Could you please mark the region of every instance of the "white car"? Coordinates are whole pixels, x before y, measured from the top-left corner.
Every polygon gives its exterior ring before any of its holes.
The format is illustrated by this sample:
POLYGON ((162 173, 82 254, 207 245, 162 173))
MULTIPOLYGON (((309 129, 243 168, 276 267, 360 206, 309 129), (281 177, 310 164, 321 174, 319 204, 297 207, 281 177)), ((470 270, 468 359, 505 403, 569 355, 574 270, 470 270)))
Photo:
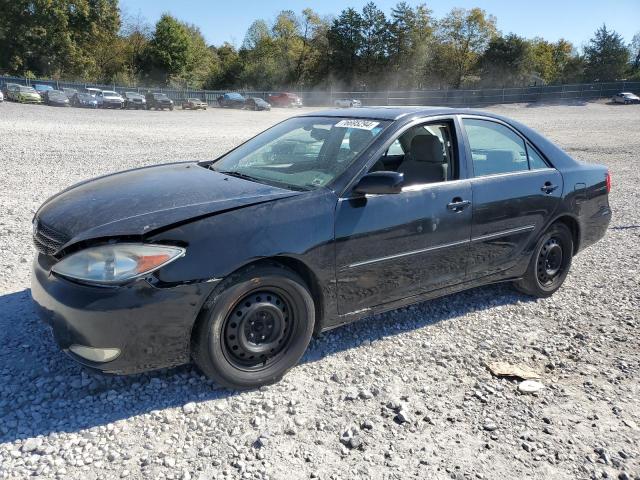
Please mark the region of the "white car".
POLYGON ((0 93, 0 102, 3 102, 4 100, 4 96, 1 90, 0 93))
POLYGON ((622 92, 613 96, 612 100, 614 103, 631 104, 636 103, 640 103, 640 97, 632 93, 628 92, 622 92))
POLYGON ((341 98, 343 99, 336 99, 334 102, 334 106, 341 108, 360 107, 362 106, 361 101, 357 99, 341 98))
POLYGON ((98 108, 116 108, 121 109, 124 105, 124 99, 121 95, 114 91, 103 90, 99 92, 95 95, 97 102, 98 108))

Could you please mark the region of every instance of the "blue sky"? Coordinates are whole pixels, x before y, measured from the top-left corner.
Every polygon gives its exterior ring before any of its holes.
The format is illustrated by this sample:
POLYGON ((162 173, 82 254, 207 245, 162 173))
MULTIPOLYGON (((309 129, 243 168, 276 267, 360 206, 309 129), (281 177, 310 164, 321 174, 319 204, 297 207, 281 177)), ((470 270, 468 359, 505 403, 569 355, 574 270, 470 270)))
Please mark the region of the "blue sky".
MULTIPOLYGON (((499 30, 505 33, 513 32, 525 37, 541 36, 552 41, 564 37, 578 47, 586 43, 593 33, 603 22, 622 35, 627 43, 631 41, 632 36, 640 30, 640 0, 537 0, 533 1, 505 0, 446 1, 442 0, 425 1, 436 17, 442 17, 453 7, 471 8, 477 6, 496 16, 499 30)), ((198 25, 209 43, 218 45, 225 41, 240 45, 247 29, 253 20, 260 18, 271 21, 280 10, 289 9, 299 12, 309 6, 322 15, 335 15, 348 5, 360 10, 368 0, 282 0, 275 1, 261 0, 243 0, 231 3, 202 0, 120 0, 121 7, 130 15, 140 14, 154 24, 163 12, 168 12, 180 19, 198 25)), ((397 0, 376 0, 376 5, 388 14, 397 0)), ((423 2, 407 1, 413 5, 423 2)))

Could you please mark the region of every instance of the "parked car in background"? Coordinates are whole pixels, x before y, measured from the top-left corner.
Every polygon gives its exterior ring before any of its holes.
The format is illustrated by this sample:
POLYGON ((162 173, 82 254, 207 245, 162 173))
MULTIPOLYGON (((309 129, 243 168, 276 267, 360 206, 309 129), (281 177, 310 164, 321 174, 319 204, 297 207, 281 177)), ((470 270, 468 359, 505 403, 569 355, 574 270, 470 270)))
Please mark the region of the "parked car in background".
POLYGON ((42 103, 42 97, 38 94, 34 88, 28 86, 16 85, 15 87, 13 86, 9 89, 7 98, 14 101, 22 103, 42 103))
POLYGON ((195 110, 200 109, 206 110, 208 105, 207 102, 203 101, 199 98, 191 97, 193 98, 188 98, 183 101, 181 105, 183 110, 187 109, 191 110, 195 110))
POLYGON ((61 89, 69 99, 71 102, 73 98, 78 92, 78 90, 74 88, 64 87, 61 89))
POLYGON ((292 93, 284 92, 274 94, 269 94, 267 100, 272 106, 277 107, 303 107, 302 99, 297 95, 292 93))
POLYGON ((7 83, 2 87, 2 91, 4 94, 5 98, 9 99, 8 98, 8 92, 10 88, 16 89, 21 86, 20 84, 12 83, 7 83))
POLYGON ((129 108, 142 109, 146 109, 146 100, 143 95, 136 92, 124 92, 124 108, 129 109, 129 108))
POLYGON ((4 95, 0 89, 0 102, 3 102, 4 100, 4 95))
POLYGON ((96 94, 96 99, 98 103, 98 108, 110 108, 119 109, 123 108, 124 100, 122 96, 116 92, 112 91, 104 90, 96 94))
POLYGON ((256 111, 261 110, 267 110, 265 111, 271 110, 271 105, 264 100, 258 97, 248 97, 245 102, 245 108, 256 111))
POLYGON ((146 106, 147 110, 154 109, 158 109, 163 110, 167 107, 170 111, 174 109, 174 103, 166 94, 162 93, 147 93, 145 97, 146 101, 146 106))
POLYGON ((97 88, 86 88, 85 91, 85 93, 87 93, 95 97, 100 93, 102 92, 102 90, 97 88))
POLYGON ((76 107, 87 108, 92 108, 96 109, 98 106, 98 102, 95 97, 88 93, 78 92, 72 99, 72 105, 76 107))
POLYGON ((630 92, 621 92, 613 96, 612 100, 614 103, 629 104, 635 104, 640 103, 640 97, 630 92))
POLYGON ((68 97, 63 91, 57 90, 46 90, 43 95, 43 100, 45 104, 52 106, 60 106, 65 107, 70 106, 70 102, 68 97))
POLYGON ((226 93, 218 97, 217 101, 220 107, 243 108, 245 104, 245 98, 239 93, 232 92, 230 93, 226 93))
POLYGON ((347 98, 343 98, 341 99, 336 99, 334 102, 334 106, 341 108, 345 108, 360 107, 362 106, 361 101, 357 99, 347 98))
POLYGON ((55 89, 52 86, 44 84, 35 84, 33 87, 36 92, 44 99, 44 96, 45 92, 50 91, 55 89))

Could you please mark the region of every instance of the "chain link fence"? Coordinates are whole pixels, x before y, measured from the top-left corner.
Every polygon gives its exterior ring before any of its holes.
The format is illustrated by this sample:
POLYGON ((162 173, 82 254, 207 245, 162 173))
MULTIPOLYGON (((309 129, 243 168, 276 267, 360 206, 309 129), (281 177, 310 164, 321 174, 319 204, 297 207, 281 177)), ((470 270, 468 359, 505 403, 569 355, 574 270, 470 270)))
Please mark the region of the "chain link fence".
MULTIPOLYGON (((500 88, 466 89, 445 89, 398 91, 329 91, 323 90, 295 91, 302 99, 304 104, 310 106, 332 106, 337 99, 359 99, 363 106, 386 105, 426 105, 460 107, 475 107, 495 104, 549 102, 578 102, 611 97, 617 93, 629 91, 636 93, 640 93, 640 82, 617 81, 619 82, 500 88)), ((87 88, 97 88, 114 90, 120 93, 131 92, 145 93, 150 92, 163 92, 176 103, 193 96, 199 98, 210 104, 216 104, 219 96, 232 91, 240 93, 247 97, 257 97, 268 100, 268 95, 279 91, 231 90, 204 90, 139 87, 72 82, 46 79, 40 80, 33 80, 21 77, 0 76, 0 89, 9 82, 23 85, 46 84, 56 89, 69 88, 80 90, 87 88)))

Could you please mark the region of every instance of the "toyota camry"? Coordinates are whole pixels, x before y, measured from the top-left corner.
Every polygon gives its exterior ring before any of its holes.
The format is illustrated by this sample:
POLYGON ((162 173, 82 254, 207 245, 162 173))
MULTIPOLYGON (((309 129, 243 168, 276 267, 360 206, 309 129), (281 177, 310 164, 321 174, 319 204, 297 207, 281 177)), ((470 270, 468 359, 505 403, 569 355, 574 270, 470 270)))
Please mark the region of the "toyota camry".
POLYGON ((61 349, 83 365, 109 373, 127 374, 194 361, 207 376, 231 388, 249 388, 275 382, 300 360, 312 335, 370 315, 493 282, 510 282, 527 295, 547 298, 565 282, 574 256, 604 236, 611 217, 608 196, 612 182, 605 166, 578 162, 541 135, 519 123, 497 115, 466 109, 381 107, 331 110, 288 118, 213 161, 164 164, 112 174, 77 184, 48 199, 35 214, 32 225, 37 254, 33 263, 32 295, 61 349))

